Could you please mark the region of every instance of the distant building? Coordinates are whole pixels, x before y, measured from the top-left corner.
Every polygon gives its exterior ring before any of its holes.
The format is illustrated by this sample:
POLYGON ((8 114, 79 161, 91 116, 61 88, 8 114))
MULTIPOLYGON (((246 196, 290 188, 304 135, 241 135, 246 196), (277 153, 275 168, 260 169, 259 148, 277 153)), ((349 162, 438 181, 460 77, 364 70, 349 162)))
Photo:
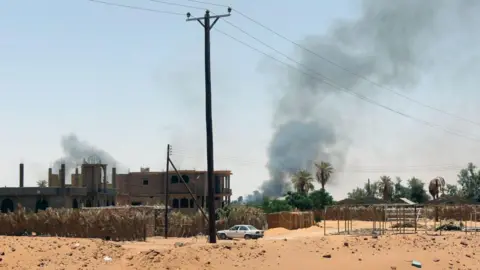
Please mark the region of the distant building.
MULTIPOLYGON (((10 187, 0 188, 0 204, 2 212, 14 211, 19 203, 28 209, 36 211, 45 209, 49 207, 57 208, 64 207, 68 208, 91 207, 118 205, 142 205, 165 204, 165 190, 166 172, 151 172, 149 168, 141 168, 139 172, 130 172, 126 174, 116 174, 116 168, 111 169, 111 184, 106 181, 107 165, 94 158, 89 158, 90 162, 86 161, 81 166, 81 171, 75 168, 75 173, 71 175, 71 185, 65 183, 65 168, 63 164, 59 174, 53 174, 50 167, 48 171, 48 187, 23 187, 23 164, 20 164, 20 180, 19 187, 10 187)), ((168 206, 183 212, 194 212, 198 209, 188 190, 192 191, 193 196, 202 207, 207 208, 207 175, 206 171, 182 170, 179 173, 189 189, 174 172, 169 172, 168 180, 169 188, 169 199, 168 206)), ((216 208, 230 203, 232 192, 230 186, 231 171, 215 171, 215 204, 216 208)))
MULTIPOLYGON (((19 203, 27 209, 36 211, 45 209, 49 207, 58 208, 64 207, 68 208, 72 208, 115 205, 116 197, 116 191, 113 187, 108 187, 106 179, 107 165, 100 162, 92 163, 85 162, 81 166, 81 177, 76 169, 76 179, 85 179, 84 184, 80 185, 67 185, 65 182, 65 165, 62 164, 58 175, 52 174, 52 169, 48 169, 48 187, 24 187, 24 165, 20 163, 20 172, 19 187, 10 187, 0 188, 0 208, 2 212, 14 211, 19 203)), ((115 168, 113 168, 111 173, 115 174, 115 168)))
MULTIPOLYGON (((130 172, 126 174, 117 174, 117 200, 118 204, 144 205, 161 204, 165 204, 165 188, 166 172, 152 172, 147 168, 143 168, 138 172, 130 172)), ((198 203, 204 208, 206 208, 207 196, 207 171, 185 170, 181 170, 179 173, 188 187, 188 189, 174 171, 169 173, 168 179, 169 189, 169 200, 168 205, 174 209, 178 209, 183 212, 193 212, 198 210, 198 209, 188 190, 189 188, 198 203)), ((215 207, 217 208, 230 203, 231 199, 232 191, 230 187, 230 181, 231 171, 215 171, 215 207)))

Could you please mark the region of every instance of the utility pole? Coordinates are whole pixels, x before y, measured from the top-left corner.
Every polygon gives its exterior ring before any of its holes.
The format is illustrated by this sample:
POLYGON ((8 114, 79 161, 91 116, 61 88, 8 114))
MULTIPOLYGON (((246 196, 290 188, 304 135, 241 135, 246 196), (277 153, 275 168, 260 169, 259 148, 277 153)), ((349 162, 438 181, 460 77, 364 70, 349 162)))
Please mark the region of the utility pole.
POLYGON ((165 195, 164 224, 164 237, 168 239, 168 218, 169 198, 169 170, 170 160, 171 146, 169 143, 167 146, 167 155, 166 164, 165 183, 165 195))
POLYGON ((208 199, 207 203, 209 220, 209 243, 216 243, 215 211, 214 168, 213 132, 212 115, 211 81, 210 50, 210 31, 220 18, 230 16, 231 8, 228 8, 228 14, 216 15, 212 16, 207 9, 203 17, 191 17, 191 13, 187 13, 187 21, 197 21, 204 27, 205 45, 205 93, 206 127, 207 149, 207 168, 208 190, 208 199), (211 24, 211 19, 215 20, 211 24))

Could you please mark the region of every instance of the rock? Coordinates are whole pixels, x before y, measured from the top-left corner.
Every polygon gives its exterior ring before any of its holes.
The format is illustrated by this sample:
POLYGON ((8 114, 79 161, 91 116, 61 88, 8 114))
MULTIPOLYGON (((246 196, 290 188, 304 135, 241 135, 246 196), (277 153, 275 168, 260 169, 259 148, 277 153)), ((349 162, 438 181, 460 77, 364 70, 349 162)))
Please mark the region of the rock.
POLYGON ((441 260, 437 258, 434 258, 433 261, 435 262, 439 262, 441 260))
POLYGON ((464 241, 461 241, 460 244, 464 246, 468 246, 468 243, 464 241))
POLYGON ((323 258, 331 258, 332 257, 331 254, 327 254, 323 255, 323 258))
POLYGON ((184 243, 180 242, 177 242, 173 245, 176 247, 180 247, 184 246, 184 243))
POLYGON ((349 243, 348 242, 344 242, 344 247, 349 247, 349 243))

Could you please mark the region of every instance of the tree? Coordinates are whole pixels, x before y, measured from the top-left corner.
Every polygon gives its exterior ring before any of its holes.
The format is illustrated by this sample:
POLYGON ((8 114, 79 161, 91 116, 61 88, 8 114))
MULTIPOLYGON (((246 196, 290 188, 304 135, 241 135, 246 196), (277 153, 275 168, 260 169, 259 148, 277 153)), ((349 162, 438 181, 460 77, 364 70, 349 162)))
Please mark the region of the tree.
POLYGON ((48 186, 48 182, 45 180, 38 180, 36 183, 38 187, 43 188, 47 187, 48 186))
POLYGON ((379 186, 379 191, 382 195, 383 200, 387 201, 391 201, 393 197, 393 184, 391 178, 388 176, 384 175, 380 177, 379 186))
POLYGON ((301 170, 292 176, 292 183, 295 190, 300 193, 307 194, 309 191, 314 189, 313 182, 314 180, 310 172, 309 172, 305 170, 301 170))
POLYGON ((322 190, 324 190, 326 185, 330 179, 331 175, 333 174, 334 170, 331 164, 327 162, 323 162, 323 161, 318 164, 319 163, 315 163, 315 165, 317 169, 316 176, 317 180, 321 185, 322 190))
POLYGON ((429 198, 424 188, 424 183, 420 180, 418 178, 412 177, 412 178, 408 180, 408 186, 410 190, 410 200, 417 203, 422 203, 427 202, 429 198))
POLYGON ((365 185, 364 189, 366 193, 366 197, 378 197, 379 193, 379 189, 378 184, 379 186, 378 182, 371 183, 369 178, 367 182, 365 185))
POLYGON ((460 193, 457 186, 455 185, 447 184, 446 187, 446 194, 449 196, 459 196, 460 194, 460 193))
POLYGON ((480 172, 478 171, 476 166, 471 163, 469 163, 466 168, 461 170, 458 175, 458 183, 461 188, 461 192, 465 198, 470 199, 480 199, 480 194, 479 190, 480 186, 480 172))
POLYGON ((243 196, 239 196, 237 199, 237 202, 240 204, 244 203, 243 202, 243 196))
POLYGON ((408 187, 406 187, 402 184, 402 180, 400 177, 396 177, 396 181, 394 185, 394 192, 393 197, 396 201, 396 199, 405 198, 410 198, 410 191, 408 187))
POLYGON ((283 200, 270 200, 269 198, 265 198, 261 207, 265 213, 273 213, 285 211, 291 211, 294 209, 293 208, 287 201, 283 200))
POLYGON ((313 209, 320 210, 324 209, 325 207, 333 204, 333 198, 328 192, 323 189, 319 190, 317 190, 310 193, 308 197, 312 201, 313 209))
POLYGON ((356 199, 354 200, 361 199, 368 197, 368 192, 364 189, 357 187, 347 194, 347 198, 352 199, 356 199))
POLYGON ((311 210, 313 207, 313 203, 310 198, 305 194, 307 193, 292 192, 288 192, 286 198, 286 200, 292 207, 302 211, 311 210))

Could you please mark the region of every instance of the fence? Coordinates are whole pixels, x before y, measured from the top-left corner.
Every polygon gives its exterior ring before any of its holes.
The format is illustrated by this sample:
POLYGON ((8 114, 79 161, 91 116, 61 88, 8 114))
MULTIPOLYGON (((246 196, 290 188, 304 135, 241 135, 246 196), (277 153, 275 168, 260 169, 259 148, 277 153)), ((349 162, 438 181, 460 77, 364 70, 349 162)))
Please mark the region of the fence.
POLYGON ((313 212, 281 212, 277 213, 267 214, 267 220, 269 228, 273 228, 282 227, 290 230, 310 227, 310 226, 314 225, 314 216, 313 212))
MULTIPOLYGON (((444 219, 459 220, 469 220, 475 212, 475 206, 467 205, 451 205, 425 206, 419 205, 417 209, 422 209, 421 218, 435 219, 437 208, 438 210, 438 215, 444 219)), ((378 219, 378 213, 373 212, 373 207, 361 206, 354 206, 350 206, 350 213, 347 213, 347 207, 340 206, 327 208, 326 215, 324 211, 314 211, 315 218, 321 219, 332 220, 341 219, 348 214, 352 215, 351 219, 362 221, 372 221, 378 219)), ((382 206, 376 206, 378 209, 382 206)))

